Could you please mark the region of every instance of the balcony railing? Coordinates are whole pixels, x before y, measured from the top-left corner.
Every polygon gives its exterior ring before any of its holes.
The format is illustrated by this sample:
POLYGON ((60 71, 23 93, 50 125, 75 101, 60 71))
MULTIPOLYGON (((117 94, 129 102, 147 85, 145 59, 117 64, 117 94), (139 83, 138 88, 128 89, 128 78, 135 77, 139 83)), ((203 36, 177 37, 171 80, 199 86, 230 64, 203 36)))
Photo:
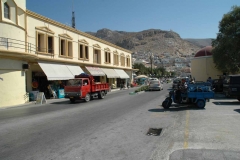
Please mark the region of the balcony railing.
POLYGON ((23 41, 15 39, 8 38, 4 37, 0 37, 0 44, 1 48, 4 47, 8 50, 17 50, 22 52, 33 53, 35 54, 36 52, 36 47, 35 45, 28 42, 23 41))

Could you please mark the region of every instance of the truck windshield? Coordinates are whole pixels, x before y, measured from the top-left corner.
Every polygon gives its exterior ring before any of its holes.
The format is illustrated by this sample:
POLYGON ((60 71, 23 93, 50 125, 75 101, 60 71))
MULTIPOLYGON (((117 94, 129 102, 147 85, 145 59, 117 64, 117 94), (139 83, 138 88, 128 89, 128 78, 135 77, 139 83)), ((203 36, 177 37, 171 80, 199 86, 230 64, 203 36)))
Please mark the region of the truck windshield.
POLYGON ((81 86, 82 84, 82 80, 80 79, 70 79, 72 80, 68 80, 67 85, 68 86, 81 86))

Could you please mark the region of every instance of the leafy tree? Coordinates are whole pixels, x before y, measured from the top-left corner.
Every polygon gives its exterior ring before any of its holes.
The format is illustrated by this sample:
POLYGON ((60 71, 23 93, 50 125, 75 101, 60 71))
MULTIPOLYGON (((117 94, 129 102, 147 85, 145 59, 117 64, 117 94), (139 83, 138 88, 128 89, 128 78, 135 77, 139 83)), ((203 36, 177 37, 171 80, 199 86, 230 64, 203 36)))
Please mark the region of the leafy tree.
POLYGON ((219 23, 219 32, 217 35, 216 39, 212 41, 213 51, 212 49, 214 63, 216 64, 216 68, 223 72, 232 73, 238 73, 240 70, 240 7, 238 6, 233 6, 231 10, 231 11, 226 14, 224 14, 222 19, 219 23))
MULTIPOLYGON (((135 74, 139 75, 143 74, 146 75, 150 75, 151 73, 151 69, 150 67, 148 68, 144 66, 144 65, 140 63, 137 63, 133 65, 134 69, 139 69, 139 71, 135 74)), ((159 68, 154 68, 152 69, 153 73, 155 76, 156 77, 161 77, 161 76, 166 74, 166 72, 165 68, 161 67, 159 68)))

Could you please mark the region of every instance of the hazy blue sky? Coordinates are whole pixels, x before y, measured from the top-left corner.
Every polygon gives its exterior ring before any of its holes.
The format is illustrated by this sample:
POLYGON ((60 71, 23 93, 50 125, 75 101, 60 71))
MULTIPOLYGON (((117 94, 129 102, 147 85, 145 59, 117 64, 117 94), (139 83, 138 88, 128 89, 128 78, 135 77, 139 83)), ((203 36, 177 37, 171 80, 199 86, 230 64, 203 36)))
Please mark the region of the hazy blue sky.
POLYGON ((72 8, 75 12, 76 29, 84 32, 89 31, 95 32, 100 29, 107 28, 111 30, 136 32, 149 29, 173 30, 179 34, 183 38, 216 38, 216 34, 218 31, 218 24, 224 14, 228 13, 233 5, 240 6, 240 0, 27 0, 27 9, 64 24, 71 25, 72 8))

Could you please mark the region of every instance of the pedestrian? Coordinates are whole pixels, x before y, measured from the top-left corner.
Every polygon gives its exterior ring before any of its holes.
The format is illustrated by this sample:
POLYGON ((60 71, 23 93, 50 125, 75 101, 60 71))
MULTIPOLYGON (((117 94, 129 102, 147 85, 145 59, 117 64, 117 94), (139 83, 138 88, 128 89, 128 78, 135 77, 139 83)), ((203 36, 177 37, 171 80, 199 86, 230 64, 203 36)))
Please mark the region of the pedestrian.
POLYGON ((212 86, 212 82, 213 82, 211 77, 210 76, 207 80, 207 82, 209 82, 212 86))

